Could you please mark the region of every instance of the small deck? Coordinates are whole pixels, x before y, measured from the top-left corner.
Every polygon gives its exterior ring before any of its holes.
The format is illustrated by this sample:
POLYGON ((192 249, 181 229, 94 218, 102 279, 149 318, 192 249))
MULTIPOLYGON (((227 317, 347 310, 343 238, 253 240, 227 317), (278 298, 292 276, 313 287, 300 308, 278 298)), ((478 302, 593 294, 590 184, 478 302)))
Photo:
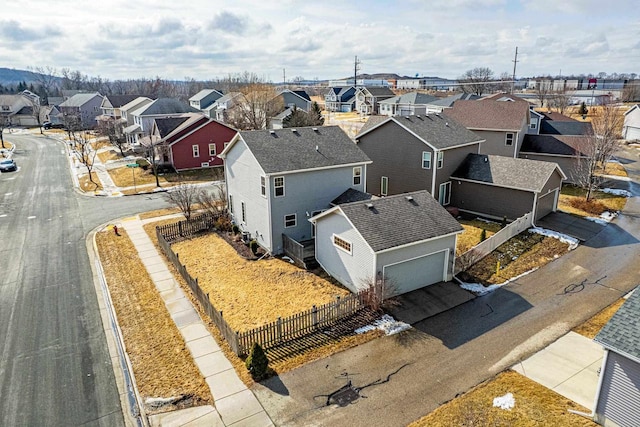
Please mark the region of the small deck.
POLYGON ((283 235, 283 246, 285 255, 291 258, 299 266, 306 269, 312 269, 318 266, 315 256, 315 240, 312 239, 299 242, 284 234, 283 235))

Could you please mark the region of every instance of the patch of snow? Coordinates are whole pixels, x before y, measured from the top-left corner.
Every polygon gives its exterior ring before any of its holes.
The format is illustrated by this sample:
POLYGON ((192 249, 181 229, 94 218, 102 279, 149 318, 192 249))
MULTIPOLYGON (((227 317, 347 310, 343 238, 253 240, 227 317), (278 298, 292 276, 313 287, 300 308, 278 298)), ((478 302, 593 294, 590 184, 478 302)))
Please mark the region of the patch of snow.
POLYGON ((542 228, 538 227, 533 227, 528 231, 538 234, 549 237, 555 238, 569 245, 569 250, 575 249, 578 245, 578 240, 572 237, 555 231, 542 228))
POLYGON ((515 405, 515 399, 512 393, 509 392, 503 396, 497 397, 493 399, 493 407, 497 407, 504 410, 511 410, 515 405))
POLYGON ((585 219, 596 223, 601 225, 605 225, 608 223, 607 221, 600 218, 590 217, 585 217, 585 219))
POLYGON ((498 284, 494 284, 487 286, 481 284, 475 283, 469 283, 463 282, 456 278, 461 288, 466 290, 472 292, 478 296, 482 296, 494 291, 516 280, 537 270, 539 268, 536 267, 510 279, 502 283, 498 284))
POLYGON ((605 193, 626 197, 631 197, 631 193, 630 192, 626 190, 609 188, 605 188, 600 190, 601 191, 605 193))
POLYGON ((386 314, 379 319, 375 321, 371 324, 358 328, 354 331, 356 334, 360 334, 377 329, 381 330, 387 335, 391 335, 410 329, 412 325, 399 321, 398 321, 391 316, 386 314))
POLYGON ((617 216, 617 213, 614 213, 606 211, 599 216, 601 217, 586 217, 585 219, 589 220, 590 221, 595 222, 601 225, 606 225, 617 216))
POLYGON ((286 256, 283 256, 282 259, 283 260, 288 262, 292 264, 294 264, 294 259, 293 261, 290 257, 286 256))

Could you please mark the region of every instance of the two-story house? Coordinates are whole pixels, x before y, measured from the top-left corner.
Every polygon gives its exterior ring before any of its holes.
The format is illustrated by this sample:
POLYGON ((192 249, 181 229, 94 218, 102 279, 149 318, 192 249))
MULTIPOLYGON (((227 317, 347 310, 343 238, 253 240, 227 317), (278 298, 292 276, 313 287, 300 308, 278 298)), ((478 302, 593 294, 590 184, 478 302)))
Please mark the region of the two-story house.
POLYGON ((427 94, 416 92, 408 93, 379 101, 379 115, 391 116, 398 115, 403 116, 425 114, 427 113, 427 105, 435 101, 439 98, 427 94))
POLYGON ((330 87, 328 91, 325 95, 325 108, 327 111, 344 112, 350 112, 355 109, 356 97, 355 98, 356 89, 352 86, 336 86, 334 87, 330 87))
POLYGON ((356 137, 357 146, 374 162, 367 169, 367 192, 380 196, 385 196, 421 190, 426 190, 443 205, 449 205, 451 190, 450 176, 469 153, 478 153, 484 139, 444 113, 437 114, 391 117, 380 121, 376 117, 372 126, 367 123, 356 137))
POLYGON ((313 226, 307 219, 330 207, 330 203, 349 188, 365 191, 366 167, 371 161, 338 126, 327 126, 239 132, 220 155, 224 160, 229 209, 234 222, 261 246, 273 254, 282 254, 284 235, 299 241, 310 240, 313 235, 313 226))
POLYGON ((134 117, 131 113, 153 102, 152 99, 145 97, 138 97, 128 103, 120 107, 122 131, 126 138, 128 144, 134 144, 137 140, 137 135, 141 128, 137 123, 134 123, 134 117))
POLYGON ((368 87, 358 87, 355 94, 356 100, 356 110, 360 113, 366 115, 379 114, 379 104, 380 102, 394 97, 395 95, 393 91, 387 87, 368 87))
POLYGON ((486 141, 481 146, 481 154, 487 154, 511 157, 517 157, 525 136, 528 132, 530 119, 529 103, 521 98, 507 94, 498 94, 478 100, 460 100, 455 102, 452 108, 446 110, 446 114, 460 123, 486 141))
POLYGON ((214 89, 203 89, 188 99, 189 105, 194 108, 203 112, 215 102, 224 95, 222 92, 214 89))
POLYGON ((206 116, 221 122, 226 122, 227 112, 230 110, 240 102, 241 102, 243 98, 243 94, 240 92, 230 92, 225 94, 214 102, 208 106, 201 110, 206 116))
POLYGON ((189 106, 177 99, 171 98, 159 98, 135 110, 127 112, 127 116, 131 116, 133 120, 133 124, 125 129, 125 134, 128 134, 134 144, 139 143, 141 138, 152 131, 154 120, 158 118, 170 117, 192 112, 202 114, 199 110, 189 106))
POLYGON ((101 112, 100 107, 102 104, 103 96, 96 92, 94 93, 79 93, 74 95, 59 105, 58 107, 62 114, 64 122, 68 126, 84 129, 93 129, 96 125, 96 118, 101 112))

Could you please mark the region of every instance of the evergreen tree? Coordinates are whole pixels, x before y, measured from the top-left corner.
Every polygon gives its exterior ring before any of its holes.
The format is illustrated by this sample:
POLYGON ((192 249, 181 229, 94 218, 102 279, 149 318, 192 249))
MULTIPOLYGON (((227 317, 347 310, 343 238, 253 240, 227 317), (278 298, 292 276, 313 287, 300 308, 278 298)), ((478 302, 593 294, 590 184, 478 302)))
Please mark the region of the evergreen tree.
POLYGON ((583 101, 580 106, 578 112, 578 114, 582 115, 586 115, 588 114, 588 110, 584 101, 583 101))
POLYGON ((257 381, 264 379, 267 375, 269 370, 268 365, 268 359, 264 351, 258 343, 254 343, 251 350, 250 354, 245 362, 247 368, 251 374, 253 378, 257 381))

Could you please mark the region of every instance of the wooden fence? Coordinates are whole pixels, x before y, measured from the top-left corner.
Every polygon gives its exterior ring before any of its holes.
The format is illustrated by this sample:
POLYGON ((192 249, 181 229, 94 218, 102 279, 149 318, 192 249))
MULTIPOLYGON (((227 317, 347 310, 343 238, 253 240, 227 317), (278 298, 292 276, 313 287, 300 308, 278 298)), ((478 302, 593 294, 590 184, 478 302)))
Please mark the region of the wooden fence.
POLYGON ((288 256, 299 266, 304 266, 304 246, 300 243, 285 234, 282 234, 283 242, 283 249, 284 253, 288 256))
POLYGON ((183 220, 176 223, 159 226, 160 232, 165 240, 170 243, 189 238, 200 233, 211 230, 214 228, 216 222, 222 215, 215 215, 208 213, 204 213, 196 216, 192 216, 189 220, 183 220))
POLYGON ((467 269, 484 258, 486 256, 508 240, 527 229, 533 226, 533 212, 529 212, 507 225, 496 233, 458 257, 456 261, 455 275, 467 269))
MULTIPOLYGON (((273 348, 294 339, 304 337, 338 322, 342 319, 353 314, 366 307, 364 293, 352 294, 342 298, 338 298, 333 302, 319 306, 314 306, 309 310, 283 318, 279 318, 274 322, 243 332, 234 331, 223 317, 223 313, 215 308, 211 302, 207 293, 199 286, 197 278, 193 278, 181 262, 178 254, 174 252, 168 239, 164 237, 163 232, 175 233, 175 228, 160 226, 155 228, 159 245, 169 260, 173 263, 192 291, 202 308, 217 327, 234 352, 239 356, 248 354, 253 343, 258 343, 265 349, 273 348)), ((190 230, 195 234, 204 231, 196 226, 186 225, 180 229, 186 235, 186 230, 190 230)), ((178 238, 184 238, 183 234, 178 234, 178 238)), ((203 222, 199 218, 194 220, 203 222)))

